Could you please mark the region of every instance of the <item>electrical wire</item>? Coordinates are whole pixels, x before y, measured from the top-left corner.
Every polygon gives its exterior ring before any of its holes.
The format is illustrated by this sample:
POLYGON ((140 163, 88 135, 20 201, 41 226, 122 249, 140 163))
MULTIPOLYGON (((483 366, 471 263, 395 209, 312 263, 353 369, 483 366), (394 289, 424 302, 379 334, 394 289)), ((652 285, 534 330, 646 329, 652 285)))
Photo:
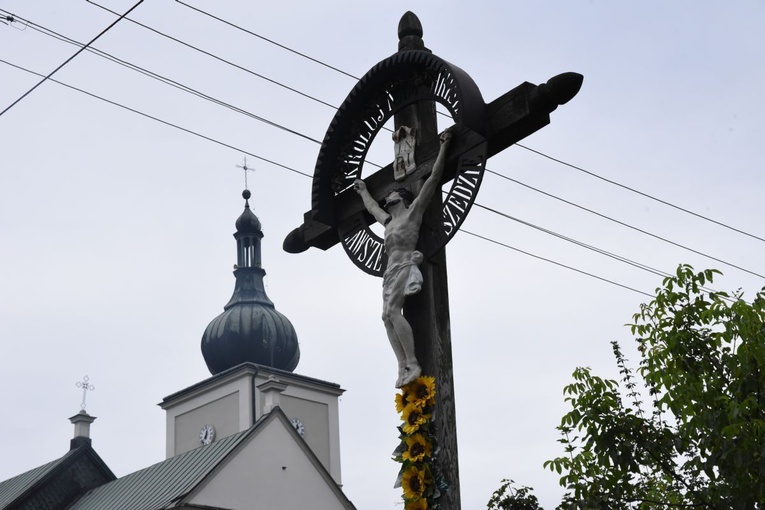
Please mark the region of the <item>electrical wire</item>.
MULTIPOLYGON (((738 233, 760 241, 765 242, 765 238, 760 237, 722 222, 695 212, 618 182, 601 176, 578 166, 569 163, 522 144, 516 143, 519 147, 563 165, 584 173, 608 183, 680 211, 738 233)), ((282 44, 216 16, 203 10, 185 3, 180 0, 174 0, 178 3, 232 27, 268 42, 295 54, 357 80, 359 79, 351 74, 325 63, 320 60, 296 51, 282 44)), ((449 117, 446 113, 438 111, 437 113, 449 117)))
MULTIPOLYGON (((765 276, 719 258, 694 249, 626 223, 620 221, 538 189, 490 170, 486 168, 486 171, 570 205, 649 236, 661 241, 736 269, 761 278, 765 278, 765 276)), ((277 81, 251 71, 243 67, 220 58, 213 54, 174 38, 162 32, 128 18, 132 22, 157 34, 168 38, 218 60, 238 68, 309 99, 336 110, 336 107, 315 97, 287 86, 277 81)), ((587 174, 646 196, 653 198, 649 195, 645 194, 599 176, 593 173, 547 155, 541 152, 521 144, 515 143, 520 147, 556 162, 584 172, 587 174)), ((237 28, 261 38, 282 48, 289 49, 285 46, 247 30, 237 26, 237 28)), ((203 96, 217 103, 231 108, 236 111, 240 110, 209 96, 203 96)), ((116 12, 99 5, 91 0, 86 0, 90 3, 116 15, 116 12)), ((184 5, 218 20, 218 18, 205 12, 178 1, 184 5)), ((274 123, 276 127, 294 133, 294 131, 274 123)), ((295 133, 316 143, 320 143, 300 133, 295 133)), ((257 116, 241 110, 242 112, 260 120, 257 116)), ((369 161, 368 163, 378 168, 382 166, 369 161)), ((667 203, 666 204, 684 211, 677 205, 667 203)), ((705 219, 726 226, 716 221, 700 216, 705 219)), ((448 117, 444 112, 437 112, 448 117)), ((268 124, 272 121, 262 120, 268 124)), ((295 52, 303 57, 303 53, 295 52)), ((696 214, 690 211, 685 211, 691 214, 696 214)), ((743 232, 752 237, 757 237, 743 232)), ((306 56, 311 60, 317 60, 306 56)))
MULTIPOLYGON (((263 75, 255 72, 245 67, 225 59, 219 56, 167 34, 154 28, 130 18, 125 18, 125 20, 135 24, 160 36, 168 39, 188 48, 198 52, 213 59, 276 85, 294 93, 336 110, 337 107, 327 102, 263 75)), ((91 0, 85 0, 89 3, 106 11, 115 15, 120 14, 91 0)))
MULTIPOLYGON (((123 109, 200 138, 247 155, 281 168, 308 178, 313 178, 313 176, 232 145, 156 117, 82 89, 49 77, 49 81, 123 109)), ((651 297, 652 295, 613 281, 566 265, 519 249, 477 234, 461 228, 461 232, 468 234, 525 254, 554 264, 620 287, 635 292, 651 297)), ((0 58, 0 62, 9 66, 28 73, 39 76, 44 75, 7 61, 0 58)))
POLYGON ((688 214, 749 237, 760 241, 765 242, 765 238, 760 237, 711 218, 689 210, 636 189, 604 177, 580 167, 566 162, 548 155, 524 145, 516 143, 519 147, 555 162, 586 174, 644 197, 688 214))
MULTIPOLYGON (((94 48, 89 48, 89 50, 104 58, 105 58, 164 83, 170 85, 219 105, 229 108, 239 113, 242 113, 255 119, 309 140, 315 143, 321 143, 317 140, 309 137, 303 134, 285 127, 239 108, 202 93, 196 90, 170 79, 152 72, 102 51, 94 48)), ((562 235, 516 218, 501 212, 476 203, 476 206, 515 221, 586 248, 596 252, 661 276, 667 276, 669 273, 663 272, 593 246, 562 235)), ((630 228, 636 228, 595 212, 583 207, 564 200, 557 197, 504 176, 496 172, 486 170, 492 173, 545 194, 547 195, 611 220, 630 228)), ((29 20, 23 20, 32 25, 34 29, 63 41, 81 46, 82 44, 56 32, 28 21, 29 20)), ((176 39, 145 25, 128 18, 128 20, 154 32, 169 38, 179 43, 192 48, 214 58, 219 58, 212 54, 176 39)), ((290 90, 334 109, 335 107, 312 96, 300 92, 285 86, 290 90)), ((751 272, 747 270, 713 257, 709 257, 725 264, 747 272, 751 272)), ((283 85, 276 81, 253 72, 257 76, 279 85, 283 85)), ((115 14, 115 12, 88 0, 89 3, 115 14)), ((666 242, 674 243, 658 236, 653 236, 666 242)), ((241 69, 247 70, 235 64, 224 61, 241 69)), ((192 132, 192 133, 214 141, 208 137, 192 132)), ((709 256, 700 252, 690 249, 703 256, 709 256)), ((150 116, 149 117, 164 123, 165 122, 150 116)), ((254 154, 253 157, 264 159, 254 154)), ((170 125, 183 129, 178 126, 168 123, 170 125)), ((297 172, 303 175, 308 175, 301 172, 297 172)), ((638 228, 638 231, 644 232, 638 228)), ((757 273, 751 273, 758 276, 757 273)), ((287 168, 292 171, 296 170, 287 168)))
MULTIPOLYGON (((597 247, 534 224, 475 202, 471 205, 478 208, 483 209, 510 220, 514 221, 528 227, 592 251, 650 273, 664 278, 673 276, 673 274, 647 265, 597 247)), ((709 293, 718 292, 711 288, 701 286, 700 288, 709 293)), ((732 301, 732 299, 723 298, 732 301)), ((447 192, 441 191, 445 194, 447 192)))
POLYGON ((473 206, 490 212, 510 220, 552 236, 563 240, 595 252, 653 274, 664 277, 671 276, 671 274, 613 253, 564 235, 526 221, 481 204, 474 201, 473 206))
MULTIPOLYGON (((89 50, 104 58, 105 58, 167 84, 198 96, 202 98, 244 114, 273 126, 315 142, 319 143, 318 141, 300 133, 233 106, 174 81, 111 55, 95 48, 89 48, 89 50)), ((668 274, 598 248, 540 227, 477 203, 476 205, 492 212, 549 234, 610 257, 661 276, 667 276, 668 274)), ((24 20, 34 29, 63 41, 73 44, 81 44, 56 32, 36 24, 28 20, 24 20)), ((710 257, 716 260, 747 272, 749 271, 716 258, 710 257)), ((514 182, 521 183, 496 172, 490 172, 514 182)), ((654 236, 667 242, 678 244, 665 239, 654 236)), ((631 228, 637 228, 623 223, 617 222, 631 228)), ((696 253, 707 256, 703 253, 690 249, 696 253)))
POLYGON ((116 20, 109 25, 97 35, 71 56, 47 75, 43 76, 41 80, 1 112, 0 113, 0 117, 30 94, 37 88, 52 77, 52 76, 75 58, 93 43, 117 24, 121 20, 140 5, 145 0, 140 0, 116 20))
MULTIPOLYGON (((116 57, 96 48, 89 48, 89 50, 100 56, 147 76, 196 96, 250 117, 282 130, 321 145, 319 140, 313 138, 235 106, 229 104, 178 82, 116 57)), ((755 272, 673 241, 620 221, 538 189, 488 169, 486 171, 560 201, 649 236, 669 244, 761 278, 765 277, 755 272)), ((19 18, 26 22, 28 26, 40 32, 71 44, 81 45, 81 43, 33 22, 19 18)), ((383 167, 368 160, 368 164, 379 168, 383 167)), ((321 101, 305 94, 301 94, 311 99, 321 102, 321 101)), ((88 0, 92 4, 105 9, 92 1, 88 0)), ((524 146, 517 144, 523 148, 537 152, 524 146)), ((336 108, 327 103, 321 103, 336 108)), ((495 214, 502 214, 496 210, 495 214)))
MULTIPOLYGON (((201 92, 193 88, 115 56, 96 48, 92 47, 87 49, 98 56, 163 83, 195 96, 249 117, 253 119, 320 145, 323 143, 319 140, 260 116, 201 92)), ((81 46, 82 43, 28 20, 19 17, 30 27, 45 35, 70 44, 81 46)), ((383 166, 372 161, 366 161, 366 163, 377 168, 383 168, 383 166)), ((1 8, 0 12, 4 12, 1 8)))
POLYGON ((719 258, 697 250, 663 237, 611 217, 549 193, 494 171, 486 169, 487 172, 536 192, 557 200, 597 216, 656 239, 682 249, 739 270, 757 277, 765 279, 765 276, 719 258))
POLYGON ((516 251, 526 255, 576 272, 616 286, 623 288, 648 297, 653 299, 654 295, 653 295, 614 281, 593 274, 541 256, 533 254, 529 252, 492 239, 460 228, 460 231, 470 235, 498 245, 508 249, 516 251))
POLYGON ((115 56, 94 47, 88 47, 77 41, 36 23, 19 17, 31 28, 38 32, 64 42, 81 47, 101 57, 153 79, 213 103, 249 117, 266 124, 320 145, 322 142, 290 128, 208 95, 181 83, 115 56))
MULTIPOLYGON (((162 37, 164 37, 179 44, 225 64, 240 70, 313 101, 337 111, 339 107, 314 96, 261 74, 255 72, 243 66, 230 61, 210 52, 169 35, 159 30, 130 18, 125 19, 131 22, 162 37)), ((85 0, 89 3, 104 10, 113 14, 118 15, 118 13, 91 0, 85 0)), ((263 39, 274 44, 281 48, 285 48, 284 46, 265 38, 263 39)), ((388 132, 394 132, 389 128, 383 125, 382 129, 388 132)), ((381 168, 381 166, 368 162, 374 166, 381 168)), ((439 111, 438 113, 442 115, 447 115, 439 111)), ((305 57, 311 60, 315 60, 310 57, 305 57)), ((296 53, 302 56, 300 52, 294 52, 296 53)), ((335 69, 331 66, 328 67, 335 69)))
POLYGON ((224 19, 185 3, 180 0, 176 0, 176 2, 199 13, 209 17, 236 29, 270 43, 276 46, 306 59, 358 81, 359 78, 336 67, 330 65, 315 58, 309 56, 249 30, 244 28, 224 19))
MULTIPOLYGON (((224 147, 231 149, 292 172, 302 175, 306 177, 313 178, 311 175, 263 157, 211 137, 148 114, 77 87, 49 77, 49 81, 84 94, 112 105, 126 110, 144 117, 174 128, 224 147)), ((43 75, 0 58, 0 62, 25 72, 39 76, 43 75)))
MULTIPOLYGON (((126 61, 96 48, 91 47, 87 49, 99 56, 156 80, 221 106, 225 107, 254 119, 318 144, 322 143, 318 140, 235 106, 220 100, 173 80, 126 61)), ((661 240, 729 266, 760 277, 761 275, 715 257, 703 253, 647 232, 625 223, 613 219, 554 196, 493 171, 487 170, 492 173, 511 181, 580 208, 587 211, 661 240)), ((19 17, 29 26, 39 32, 70 44, 82 46, 79 42, 43 26, 19 17)), ((571 242, 598 252, 600 249, 571 239, 571 242)), ((503 215, 512 220, 522 221, 495 210, 486 208, 496 214, 503 215)), ((643 268, 643 266, 624 258, 623 262, 643 268)), ((618 256, 604 251, 603 254, 612 258, 618 256)), ((551 231, 546 231, 551 235, 566 238, 551 231)), ((369 161, 369 164, 380 168, 382 166, 369 161)), ((526 223, 529 227, 538 228, 532 224, 526 223)))

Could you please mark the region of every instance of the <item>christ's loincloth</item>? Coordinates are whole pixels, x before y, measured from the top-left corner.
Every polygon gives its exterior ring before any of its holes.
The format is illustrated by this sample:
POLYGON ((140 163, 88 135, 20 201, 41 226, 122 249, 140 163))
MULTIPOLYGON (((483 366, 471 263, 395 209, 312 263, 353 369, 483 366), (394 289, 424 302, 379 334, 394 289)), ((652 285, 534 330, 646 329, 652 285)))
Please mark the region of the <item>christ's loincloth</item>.
POLYGON ((409 260, 398 263, 388 267, 383 276, 383 297, 386 302, 395 287, 400 278, 405 278, 404 289, 404 296, 407 296, 418 293, 421 289, 423 280, 422 274, 418 266, 423 260, 423 256, 421 252, 417 251, 413 251, 409 260))

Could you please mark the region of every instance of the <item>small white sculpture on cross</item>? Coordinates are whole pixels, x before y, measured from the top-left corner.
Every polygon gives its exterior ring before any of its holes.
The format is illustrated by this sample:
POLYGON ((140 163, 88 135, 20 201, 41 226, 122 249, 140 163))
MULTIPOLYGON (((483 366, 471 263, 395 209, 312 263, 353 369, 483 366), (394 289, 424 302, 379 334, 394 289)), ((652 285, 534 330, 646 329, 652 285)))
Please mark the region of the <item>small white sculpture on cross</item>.
POLYGON ((416 141, 416 128, 411 128, 407 126, 402 126, 393 132, 392 138, 394 142, 395 161, 394 166, 394 179, 399 182, 416 170, 415 155, 414 153, 416 141))

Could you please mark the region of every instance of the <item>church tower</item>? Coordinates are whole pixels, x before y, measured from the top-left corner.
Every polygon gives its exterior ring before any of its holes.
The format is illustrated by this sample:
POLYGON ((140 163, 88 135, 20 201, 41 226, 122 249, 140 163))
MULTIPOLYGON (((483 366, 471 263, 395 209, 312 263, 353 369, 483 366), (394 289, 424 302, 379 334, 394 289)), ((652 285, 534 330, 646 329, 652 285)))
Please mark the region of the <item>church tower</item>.
POLYGON ((261 241, 263 234, 260 221, 249 207, 250 190, 244 190, 245 209, 236 222, 237 262, 235 272, 235 290, 223 313, 211 321, 207 327, 202 338, 202 353, 210 372, 214 375, 245 362, 251 362, 291 372, 296 368, 300 355, 296 332, 290 321, 282 314, 276 310, 273 303, 266 294, 263 281, 265 274, 261 259, 261 241))
POLYGON ((289 419, 291 424, 337 483, 341 484, 340 467, 338 398, 344 391, 338 385, 293 373, 300 357, 297 334, 290 320, 277 310, 266 294, 263 279, 266 273, 262 266, 261 241, 263 234, 260 220, 249 208, 250 191, 246 189, 242 195, 245 200, 244 210, 236 221, 236 233, 237 261, 234 272, 235 282, 233 294, 222 313, 211 321, 202 335, 201 350, 211 377, 165 398, 160 405, 166 412, 166 453, 169 458, 254 427, 277 406, 289 419))

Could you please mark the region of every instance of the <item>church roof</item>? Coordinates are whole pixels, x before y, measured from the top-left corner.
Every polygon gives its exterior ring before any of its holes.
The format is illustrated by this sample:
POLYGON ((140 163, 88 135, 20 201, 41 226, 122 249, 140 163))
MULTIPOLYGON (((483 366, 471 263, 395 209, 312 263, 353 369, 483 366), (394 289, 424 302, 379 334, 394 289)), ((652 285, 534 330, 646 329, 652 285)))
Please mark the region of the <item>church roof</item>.
POLYGON ((87 494, 72 506, 70 510, 157 510, 166 508, 187 494, 209 474, 253 429, 250 429, 227 437, 171 458, 125 476, 95 489, 87 494))
POLYGON ((64 463, 67 458, 71 456, 73 452, 71 451, 62 457, 9 479, 4 481, 0 482, 0 509, 4 509, 8 505, 13 502, 20 496, 26 492, 58 466, 64 463))
POLYGON ((296 382, 303 385, 312 385, 322 387, 325 391, 329 391, 341 395, 346 391, 341 388, 339 384, 331 382, 264 365, 249 362, 245 362, 216 374, 204 380, 198 382, 184 389, 178 391, 166 397, 158 405, 163 406, 169 402, 193 393, 200 389, 210 385, 212 382, 223 379, 242 370, 250 370, 253 374, 262 371, 268 375, 273 374, 279 378, 288 380, 291 383, 296 382))
POLYGON ((260 221, 257 217, 251 210, 248 201, 251 195, 250 190, 244 190, 243 194, 243 198, 245 198, 245 208, 243 212, 237 220, 235 224, 238 233, 261 233, 261 225, 260 221))
POLYGON ((46 510, 66 508, 75 499, 87 491, 93 488, 115 479, 115 476, 89 444, 85 443, 72 449, 60 458, 4 481, 0 482, 0 510, 8 508, 18 508, 46 510))
POLYGON ((289 423, 283 411, 276 407, 249 429, 215 441, 208 445, 199 447, 118 479, 92 490, 70 507, 68 510, 160 510, 183 506, 187 499, 207 481, 214 477, 219 466, 225 466, 231 457, 255 435, 273 420, 281 420, 284 427, 294 438, 338 499, 343 507, 351 510, 355 508, 343 493, 303 440, 289 423))

